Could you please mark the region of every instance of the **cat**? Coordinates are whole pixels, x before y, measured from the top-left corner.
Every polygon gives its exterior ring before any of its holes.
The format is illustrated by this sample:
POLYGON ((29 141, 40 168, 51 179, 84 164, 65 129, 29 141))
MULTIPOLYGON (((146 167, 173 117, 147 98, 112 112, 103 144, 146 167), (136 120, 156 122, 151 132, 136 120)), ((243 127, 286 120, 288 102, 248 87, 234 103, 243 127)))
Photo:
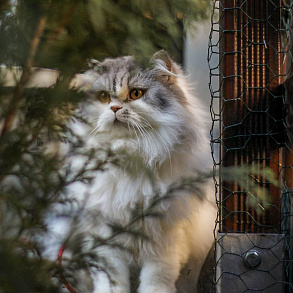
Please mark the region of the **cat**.
MULTIPOLYGON (((87 200, 84 215, 76 229, 80 232, 87 232, 102 238, 110 237, 113 232, 111 224, 116 223, 124 227, 128 225, 135 211, 147 212, 152 203, 166 193, 170 185, 182 178, 195 176, 211 169, 210 148, 205 123, 205 112, 190 87, 181 67, 163 50, 154 55, 147 67, 138 66, 133 57, 127 56, 115 58, 108 58, 101 62, 95 60, 91 60, 91 68, 79 77, 78 90, 86 93, 87 97, 80 107, 80 114, 88 120, 89 125, 79 122, 74 122, 73 128, 84 140, 88 148, 97 147, 110 148, 111 152, 126 159, 118 164, 109 163, 102 172, 98 172, 90 187, 87 187, 87 200), (94 224, 87 220, 86 214, 99 215, 99 220, 94 224)), ((109 293, 130 293, 133 268, 139 278, 137 293, 159 293, 188 292, 188 288, 178 287, 184 284, 184 276, 179 274, 191 259, 193 263, 193 281, 196 285, 203 263, 214 241, 213 232, 216 216, 213 182, 210 178, 196 194, 189 190, 176 190, 168 200, 158 200, 154 208, 159 216, 147 215, 138 219, 131 227, 144 236, 136 236, 123 233, 115 238, 116 244, 123 245, 127 250, 114 246, 105 245, 97 247, 95 251, 100 258, 105 260, 107 270, 97 270, 92 276, 92 284, 82 292, 109 293)))

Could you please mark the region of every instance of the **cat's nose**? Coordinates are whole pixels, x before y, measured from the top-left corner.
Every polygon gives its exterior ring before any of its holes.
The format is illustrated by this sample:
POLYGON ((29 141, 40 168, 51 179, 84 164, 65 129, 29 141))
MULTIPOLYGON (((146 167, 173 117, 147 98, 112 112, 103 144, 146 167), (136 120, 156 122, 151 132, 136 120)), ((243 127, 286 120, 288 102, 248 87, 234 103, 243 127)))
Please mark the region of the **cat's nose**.
POLYGON ((112 106, 110 107, 113 112, 115 113, 119 110, 123 108, 120 106, 112 106))

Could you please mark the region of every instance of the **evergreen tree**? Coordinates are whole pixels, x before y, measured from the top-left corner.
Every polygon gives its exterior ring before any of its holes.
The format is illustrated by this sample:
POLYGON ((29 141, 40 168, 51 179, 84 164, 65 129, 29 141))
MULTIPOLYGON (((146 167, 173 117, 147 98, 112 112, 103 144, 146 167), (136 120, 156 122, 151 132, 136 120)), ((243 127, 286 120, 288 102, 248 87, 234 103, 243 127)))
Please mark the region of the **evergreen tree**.
MULTIPOLYGON (((75 174, 70 166, 64 167, 64 163, 57 155, 46 151, 47 144, 56 141, 67 142, 69 155, 81 154, 89 161, 94 161, 93 168, 99 171, 108 160, 118 164, 124 159, 106 150, 93 150, 84 154, 79 137, 70 134, 67 123, 70 119, 83 119, 73 114, 75 107, 82 98, 78 93, 68 89, 68 85, 74 74, 86 69, 87 58, 101 59, 109 56, 132 55, 141 63, 145 63, 156 50, 163 49, 169 51, 179 62, 182 57, 183 45, 186 28, 207 16, 210 8, 210 1, 200 0, 162 0, 158 1, 134 0, 1 0, 0 5, 0 61, 2 65, 0 69, 0 229, 0 292, 60 292, 62 287, 60 281, 64 276, 73 284, 78 281, 73 278, 77 269, 94 267, 97 262, 96 256, 81 249, 82 239, 74 239, 70 247, 73 256, 60 267, 55 259, 46 258, 46 252, 52 235, 48 235, 48 217, 52 220, 61 218, 74 219, 80 208, 73 199, 66 194, 66 188, 78 181, 91 182, 91 171, 86 164, 75 174), (56 69, 59 73, 58 83, 53 88, 28 88, 27 85, 31 78, 33 67, 56 69), (19 76, 15 76, 16 86, 8 86, 7 82, 15 77, 8 77, 8 72, 15 74, 20 66, 19 76), (96 152, 104 152, 104 161, 96 159, 96 152)), ((206 179, 207 175, 183 182, 184 188, 197 188, 198 184, 206 179)), ((130 223, 128 227, 114 226, 115 233, 110 241, 122 231, 135 234, 130 223)), ((167 197, 179 186, 171 186, 167 197)), ((150 209, 144 216, 151 216, 154 211, 150 209)), ((134 214, 133 221, 139 219, 142 215, 134 214)), ((153 207, 161 199, 155 197, 153 207)))

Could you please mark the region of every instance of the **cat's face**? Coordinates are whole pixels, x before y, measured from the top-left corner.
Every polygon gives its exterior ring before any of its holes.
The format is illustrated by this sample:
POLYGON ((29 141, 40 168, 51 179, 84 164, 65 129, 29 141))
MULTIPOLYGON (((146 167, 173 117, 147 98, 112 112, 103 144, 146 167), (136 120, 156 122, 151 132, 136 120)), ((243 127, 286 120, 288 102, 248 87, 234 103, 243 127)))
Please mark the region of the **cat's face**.
POLYGON ((89 103, 87 109, 87 114, 92 126, 91 133, 93 136, 101 134, 106 135, 109 139, 122 138, 134 140, 138 140, 141 145, 145 144, 149 151, 158 144, 168 152, 171 145, 178 144, 182 140, 189 123, 188 112, 186 108, 186 100, 183 92, 177 82, 176 74, 182 74, 179 66, 170 60, 168 61, 159 58, 153 61, 149 68, 143 69, 137 66, 131 57, 122 57, 115 59, 107 59, 101 63, 96 61, 94 67, 85 74, 91 77, 92 82, 90 86, 87 90, 89 97, 89 103))

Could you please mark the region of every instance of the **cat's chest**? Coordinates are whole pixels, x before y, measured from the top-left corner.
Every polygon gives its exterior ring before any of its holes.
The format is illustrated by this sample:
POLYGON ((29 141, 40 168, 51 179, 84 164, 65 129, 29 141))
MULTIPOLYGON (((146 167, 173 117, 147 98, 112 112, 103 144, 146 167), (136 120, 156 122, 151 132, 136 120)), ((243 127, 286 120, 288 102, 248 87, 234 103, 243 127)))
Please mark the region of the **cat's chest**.
POLYGON ((89 205, 98 209, 108 218, 122 222, 126 222, 130 220, 133 213, 139 209, 145 209, 150 203, 158 185, 156 179, 149 176, 142 171, 135 174, 130 174, 126 171, 113 169, 98 175, 93 183, 89 205))

